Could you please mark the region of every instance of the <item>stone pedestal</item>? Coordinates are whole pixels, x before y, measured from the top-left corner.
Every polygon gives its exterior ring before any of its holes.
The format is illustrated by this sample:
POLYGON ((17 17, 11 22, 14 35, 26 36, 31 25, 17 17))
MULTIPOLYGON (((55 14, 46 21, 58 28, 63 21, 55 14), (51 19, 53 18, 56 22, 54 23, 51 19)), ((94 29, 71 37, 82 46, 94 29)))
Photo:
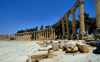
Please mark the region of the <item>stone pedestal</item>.
POLYGON ((77 38, 77 34, 72 34, 71 37, 72 40, 76 40, 77 38))
POLYGON ((80 34, 78 34, 78 39, 80 40, 84 40, 84 37, 87 35, 84 33, 80 34))
POLYGON ((96 29, 94 34, 95 38, 99 38, 100 40, 100 29, 96 29))
POLYGON ((71 40, 71 35, 69 35, 71 34, 67 35, 67 39, 70 40, 71 40))

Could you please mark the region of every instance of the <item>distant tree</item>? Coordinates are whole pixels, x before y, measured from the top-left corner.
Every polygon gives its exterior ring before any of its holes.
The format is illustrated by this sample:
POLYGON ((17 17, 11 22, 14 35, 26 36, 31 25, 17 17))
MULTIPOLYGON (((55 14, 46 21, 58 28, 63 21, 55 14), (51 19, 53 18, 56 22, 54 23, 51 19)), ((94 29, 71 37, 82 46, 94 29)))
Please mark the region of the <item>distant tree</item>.
POLYGON ((49 25, 47 26, 45 26, 45 28, 49 28, 51 26, 49 25))
POLYGON ((38 27, 36 26, 35 30, 38 31, 38 27))
POLYGON ((43 30, 43 26, 42 24, 40 30, 43 30))
POLYGON ((27 31, 24 30, 19 30, 21 31, 17 31, 17 33, 23 33, 27 31))

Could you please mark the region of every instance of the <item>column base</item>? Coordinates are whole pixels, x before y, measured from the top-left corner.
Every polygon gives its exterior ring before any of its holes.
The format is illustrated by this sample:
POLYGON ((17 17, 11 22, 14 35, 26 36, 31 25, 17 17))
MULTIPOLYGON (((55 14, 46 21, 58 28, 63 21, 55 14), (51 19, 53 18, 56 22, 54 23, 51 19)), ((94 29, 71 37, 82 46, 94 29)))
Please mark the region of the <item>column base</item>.
POLYGON ((72 34, 71 37, 72 40, 76 40, 77 38, 77 34, 72 34))
POLYGON ((71 35, 69 35, 71 34, 67 35, 67 39, 70 40, 71 40, 71 35))
POLYGON ((98 29, 96 29, 94 33, 95 38, 99 38, 100 40, 100 28, 98 29))
POLYGON ((86 35, 86 33, 82 33, 78 34, 78 40, 84 40, 86 38, 84 38, 86 35))

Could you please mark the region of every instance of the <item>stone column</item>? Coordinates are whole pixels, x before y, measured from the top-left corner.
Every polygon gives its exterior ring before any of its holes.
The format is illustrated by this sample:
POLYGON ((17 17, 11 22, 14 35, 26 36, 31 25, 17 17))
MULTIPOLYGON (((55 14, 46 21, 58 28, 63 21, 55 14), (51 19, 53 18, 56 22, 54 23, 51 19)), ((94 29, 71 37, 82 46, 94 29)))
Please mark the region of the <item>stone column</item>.
POLYGON ((52 40, 53 38, 53 26, 52 28, 52 40))
POLYGON ((66 25, 67 29, 66 32, 67 30, 67 35, 69 35, 69 15, 67 15, 66 18, 66 25))
POLYGON ((54 30, 54 41, 55 39, 55 28, 54 30))
POLYGON ((50 39, 50 27, 49 29, 49 41, 50 39))
POLYGON ((76 29, 75 18, 75 10, 73 8, 72 13, 72 33, 75 34, 76 33, 76 29))
POLYGON ((46 29, 45 31, 45 41, 46 39, 46 29))
POLYGON ((65 36, 64 24, 64 19, 62 19, 62 35, 65 36))
POLYGON ((43 41, 44 39, 44 29, 43 31, 43 41))
POLYGON ((79 6, 80 16, 80 33, 85 33, 85 28, 84 15, 84 11, 83 4, 82 2, 79 6))
POLYGON ((73 40, 77 39, 76 29, 75 16, 75 9, 73 9, 72 12, 72 33, 73 33, 71 37, 72 41, 73 40))
POLYGON ((97 29, 95 31, 95 37, 100 39, 100 0, 95 0, 95 5, 96 17, 97 29))
POLYGON ((34 33, 34 41, 35 39, 35 31, 34 33))
POLYGON ((96 17, 97 29, 100 29, 100 0, 95 0, 95 7, 96 13, 96 17))
POLYGON ((48 28, 47 30, 47 41, 48 39, 48 28))

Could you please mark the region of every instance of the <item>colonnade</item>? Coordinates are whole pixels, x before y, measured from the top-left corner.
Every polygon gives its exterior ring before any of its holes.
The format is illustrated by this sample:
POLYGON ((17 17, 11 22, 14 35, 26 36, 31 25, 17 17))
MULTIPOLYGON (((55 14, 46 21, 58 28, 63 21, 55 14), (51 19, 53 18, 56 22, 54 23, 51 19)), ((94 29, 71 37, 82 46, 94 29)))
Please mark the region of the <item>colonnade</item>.
POLYGON ((78 6, 79 8, 80 17, 79 15, 80 21, 80 34, 84 34, 85 32, 85 28, 84 15, 84 10, 83 5, 84 1, 80 0, 78 0, 74 6, 62 17, 60 21, 62 22, 62 36, 65 36, 64 21, 65 17, 66 19, 66 25, 67 29, 66 32, 67 30, 67 35, 71 34, 70 33, 69 28, 69 16, 72 12, 72 34, 76 34, 77 30, 76 32, 76 25, 75 21, 76 23, 75 19, 76 21, 75 16, 75 12, 78 6))
POLYGON ((55 38, 55 29, 53 27, 49 27, 49 28, 42 30, 34 32, 34 40, 54 40, 55 38))

